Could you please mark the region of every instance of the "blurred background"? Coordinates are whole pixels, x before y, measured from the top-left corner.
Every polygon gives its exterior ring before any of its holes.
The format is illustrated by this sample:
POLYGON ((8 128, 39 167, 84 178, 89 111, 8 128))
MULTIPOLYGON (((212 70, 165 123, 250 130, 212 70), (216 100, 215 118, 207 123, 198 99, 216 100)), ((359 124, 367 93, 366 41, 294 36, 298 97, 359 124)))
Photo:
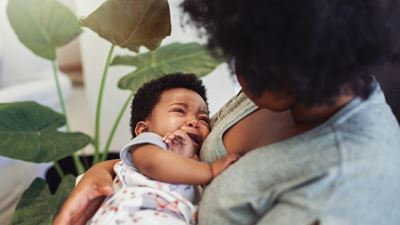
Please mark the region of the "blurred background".
MULTIPOLYGON (((74 85, 71 97, 67 104, 68 108, 68 113, 71 118, 71 125, 73 130, 83 131, 90 134, 93 133, 93 129, 95 109, 101 76, 108 51, 110 47, 110 43, 101 38, 89 29, 84 29, 84 31, 78 39, 60 50, 59 61, 60 67, 71 79, 74 85)), ((110 68, 104 95, 101 134, 101 140, 106 140, 108 134, 121 107, 129 94, 128 91, 121 90, 117 88, 117 83, 120 78, 132 70, 131 68, 122 66, 114 66, 110 68)), ((231 76, 226 64, 223 64, 203 79, 208 91, 208 95, 210 100, 210 110, 211 114, 215 113, 229 98, 237 92, 238 86, 231 76)), ((174 42, 181 42, 183 43, 196 41, 201 43, 205 41, 200 39, 192 27, 184 24, 183 19, 183 15, 179 7, 181 0, 173 0, 168 2, 170 3, 172 30, 171 36, 167 37, 161 45, 165 45, 174 42)), ((86 16, 93 11, 105 1, 101 0, 62 0, 63 3, 73 9, 79 17, 86 16)), ((129 110, 127 110, 118 129, 110 149, 117 151, 129 140, 131 136, 129 130, 129 110)), ((129 51, 122 49, 116 49, 114 55, 121 54, 129 54, 129 51)))
MULTIPOLYGON (((68 114, 72 116, 71 126, 73 130, 82 130, 91 135, 94 120, 94 116, 98 90, 103 69, 110 43, 98 37, 95 33, 88 29, 84 29, 78 40, 71 43, 60 51, 60 68, 65 71, 76 85, 74 85, 74 90, 68 103, 68 114)), ((131 71, 131 68, 122 66, 114 66, 110 68, 105 89, 102 115, 101 136, 104 144, 110 129, 114 122, 119 110, 129 94, 128 91, 121 90, 117 88, 117 83, 120 78, 131 71)), ((226 101, 238 91, 238 86, 231 76, 226 64, 223 64, 210 74, 202 79, 207 87, 211 114, 215 113, 226 101)), ((186 43, 195 41, 205 43, 198 36, 194 28, 185 24, 183 18, 183 14, 179 7, 181 0, 169 0, 171 15, 172 31, 170 36, 163 40, 162 45, 178 42, 186 43)), ((102 0, 63 0, 61 1, 75 11, 78 17, 87 16, 105 1, 102 0)), ((125 114, 111 146, 112 150, 117 151, 130 139, 129 122, 129 109, 125 114)), ((114 55, 129 54, 133 54, 128 51, 123 49, 116 49, 114 55)))
MULTIPOLYGON (((57 57, 60 69, 69 81, 64 81, 63 89, 66 100, 66 105, 70 126, 73 131, 80 131, 92 135, 94 131, 95 110, 100 81, 109 48, 111 44, 87 28, 83 28, 84 32, 76 39, 58 50, 57 57)), ((20 81, 29 82, 41 78, 52 80, 51 67, 50 62, 37 57, 23 46, 17 39, 7 20, 5 9, 7 0, 1 0, 1 10, 0 53, 4 56, 1 65, 0 88, 4 90, 10 87, 17 88, 17 83, 21 85, 20 81), (44 74, 38 76, 36 72, 44 74)), ((130 92, 117 88, 117 82, 124 75, 132 71, 132 67, 120 66, 111 66, 109 72, 104 94, 101 123, 101 150, 119 111, 130 92)), ((215 113, 228 99, 238 91, 238 86, 231 75, 225 63, 203 79, 208 91, 211 114, 215 113)), ((170 0, 172 31, 171 35, 164 40, 162 46, 174 42, 195 42, 203 43, 204 41, 199 38, 193 27, 185 25, 182 12, 179 7, 181 0, 170 0)), ((87 16, 102 4, 105 0, 58 0, 70 8, 79 17, 87 16)), ((112 151, 118 151, 131 137, 129 129, 129 110, 127 110, 122 120, 111 145, 112 151)), ((43 98, 38 101, 43 104, 56 108, 57 96, 47 92, 43 98), (54 104, 42 102, 54 97, 54 104)), ((19 90, 11 93, 0 92, 0 101, 4 102, 16 99, 10 95, 18 95, 19 90)), ((133 54, 126 49, 114 49, 114 55, 133 54)), ((90 153, 92 146, 88 146, 84 152, 90 153)), ((32 85, 28 89, 34 89, 39 88, 32 85)), ((43 79, 39 84, 43 85, 43 79)))

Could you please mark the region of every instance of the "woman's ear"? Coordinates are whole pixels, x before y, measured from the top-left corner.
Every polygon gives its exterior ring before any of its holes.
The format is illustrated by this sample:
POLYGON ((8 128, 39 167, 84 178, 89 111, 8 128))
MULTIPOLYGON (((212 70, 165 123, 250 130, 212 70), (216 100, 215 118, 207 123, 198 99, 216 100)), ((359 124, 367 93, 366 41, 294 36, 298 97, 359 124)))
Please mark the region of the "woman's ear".
POLYGON ((147 123, 143 121, 139 121, 136 125, 135 128, 135 132, 136 136, 143 133, 143 132, 147 132, 148 130, 147 123))

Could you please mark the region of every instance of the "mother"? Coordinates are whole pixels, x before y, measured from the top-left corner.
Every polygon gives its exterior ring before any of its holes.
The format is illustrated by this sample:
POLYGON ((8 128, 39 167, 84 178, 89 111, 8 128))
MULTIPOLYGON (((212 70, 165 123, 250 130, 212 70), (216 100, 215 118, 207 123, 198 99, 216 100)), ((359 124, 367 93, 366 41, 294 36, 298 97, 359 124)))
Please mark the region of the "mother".
MULTIPOLYGON (((229 153, 238 153, 243 155, 241 159, 213 181, 205 190, 200 206, 199 223, 219 225, 228 224, 346 224, 373 225, 377 224, 394 225, 400 222, 400 181, 400 128, 375 79, 369 72, 384 62, 398 62, 400 54, 400 0, 257 0, 250 1, 236 0, 184 0, 183 7, 197 26, 206 29, 210 50, 222 50, 225 56, 234 60, 236 74, 243 90, 222 108, 216 116, 212 131, 201 149, 201 160, 210 162, 229 153)), ((112 166, 116 161, 108 161, 92 167, 76 188, 64 206, 55 224, 83 224, 97 207, 103 195, 111 193, 112 166)))

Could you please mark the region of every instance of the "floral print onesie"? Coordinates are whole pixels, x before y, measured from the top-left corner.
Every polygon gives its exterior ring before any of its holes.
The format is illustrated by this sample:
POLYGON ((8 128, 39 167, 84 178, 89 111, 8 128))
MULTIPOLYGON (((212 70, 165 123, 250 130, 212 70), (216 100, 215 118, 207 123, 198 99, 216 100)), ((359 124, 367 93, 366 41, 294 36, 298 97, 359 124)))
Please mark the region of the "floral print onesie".
POLYGON ((154 133, 146 132, 134 138, 126 145, 122 149, 120 155, 122 161, 117 163, 114 168, 117 175, 114 181, 114 194, 107 197, 101 206, 92 218, 86 225, 122 225, 145 224, 147 225, 156 224, 178 225, 183 224, 195 224, 196 207, 192 204, 195 199, 196 192, 193 185, 173 184, 153 180, 145 176, 136 168, 131 159, 131 153, 139 144, 154 144, 165 150, 168 148, 160 136, 154 133))

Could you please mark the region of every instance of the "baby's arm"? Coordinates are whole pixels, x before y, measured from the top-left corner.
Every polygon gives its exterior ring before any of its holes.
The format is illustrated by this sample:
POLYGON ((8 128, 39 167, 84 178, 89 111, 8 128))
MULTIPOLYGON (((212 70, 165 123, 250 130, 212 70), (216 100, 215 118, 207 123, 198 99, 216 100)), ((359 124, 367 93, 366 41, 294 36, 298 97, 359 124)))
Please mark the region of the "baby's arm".
POLYGON ((238 155, 229 155, 216 161, 211 165, 188 158, 185 157, 170 151, 166 151, 155 145, 149 144, 145 144, 136 148, 132 153, 132 159, 137 168, 145 175, 153 179, 170 183, 199 185, 208 184, 214 177, 218 175, 231 164, 236 161, 239 157, 238 155))

